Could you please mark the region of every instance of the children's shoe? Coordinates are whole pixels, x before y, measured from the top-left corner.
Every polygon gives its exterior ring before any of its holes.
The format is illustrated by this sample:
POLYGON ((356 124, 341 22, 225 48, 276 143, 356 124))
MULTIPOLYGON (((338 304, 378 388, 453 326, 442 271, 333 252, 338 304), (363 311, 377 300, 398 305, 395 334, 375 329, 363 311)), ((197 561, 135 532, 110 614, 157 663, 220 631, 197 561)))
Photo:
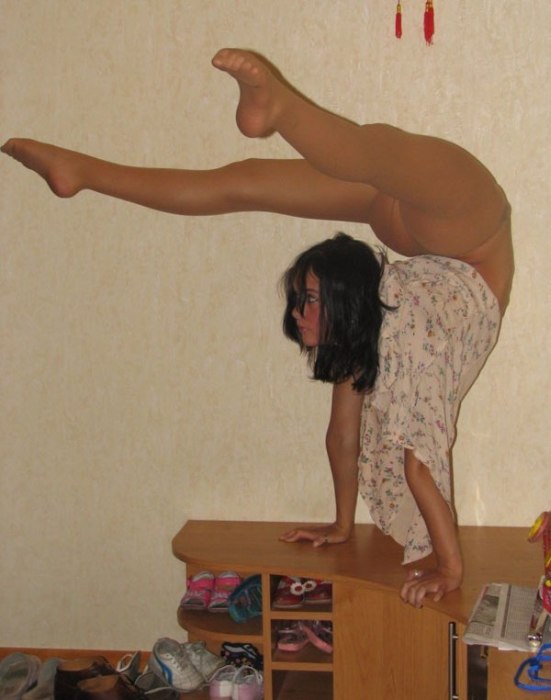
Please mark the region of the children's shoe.
POLYGON ((205 681, 202 675, 193 664, 183 645, 174 640, 167 638, 161 638, 154 645, 148 664, 148 668, 173 687, 183 692, 191 692, 203 686, 205 681))
POLYGON ((180 603, 180 608, 191 610, 206 610, 210 602, 214 586, 214 575, 208 571, 203 571, 188 579, 187 589, 180 603))
POLYGON ((224 665, 224 661, 221 657, 214 654, 207 649, 205 641, 198 641, 196 642, 187 642, 182 645, 188 657, 193 665, 203 677, 207 683, 217 670, 224 665))
POLYGON ((228 602, 228 610, 232 619, 237 622, 243 622, 262 615, 262 588, 260 575, 254 575, 245 579, 230 595, 228 602))
POLYGON ((255 646, 247 642, 223 642, 221 649, 221 654, 226 664, 230 664, 235 667, 240 667, 244 665, 249 665, 259 671, 263 670, 263 657, 255 646))
POLYGON ((213 700, 231 700, 233 685, 233 681, 237 673, 237 668, 232 665, 226 665, 218 669, 212 677, 209 684, 209 697, 213 700))
POLYGON ((332 623, 328 621, 303 621, 301 624, 302 629, 309 640, 312 644, 325 653, 332 653, 333 649, 333 638, 332 623))
POLYGON ((320 605, 330 603, 332 599, 332 585, 330 581, 324 580, 314 581, 315 587, 305 592, 304 597, 304 603, 307 605, 320 605))
MULTIPOLYGON (((273 607, 277 609, 293 609, 300 608, 304 601, 305 585, 300 578, 296 577, 283 576, 280 580, 273 599, 273 607)), ((312 580, 313 587, 316 585, 312 580)), ((309 591, 312 589, 308 587, 309 591)))
POLYGON ((226 571, 215 577, 213 592, 208 607, 209 612, 228 612, 229 602, 229 598, 231 594, 241 583, 241 579, 239 575, 232 571, 226 571))
POLYGON ((297 652, 304 648, 309 642, 307 637, 302 628, 301 624, 297 622, 293 623, 287 624, 277 630, 277 637, 276 648, 281 651, 286 652, 297 652))
POLYGON ((234 676, 231 696, 231 700, 260 700, 263 696, 263 675, 251 667, 247 666, 242 666, 234 676))

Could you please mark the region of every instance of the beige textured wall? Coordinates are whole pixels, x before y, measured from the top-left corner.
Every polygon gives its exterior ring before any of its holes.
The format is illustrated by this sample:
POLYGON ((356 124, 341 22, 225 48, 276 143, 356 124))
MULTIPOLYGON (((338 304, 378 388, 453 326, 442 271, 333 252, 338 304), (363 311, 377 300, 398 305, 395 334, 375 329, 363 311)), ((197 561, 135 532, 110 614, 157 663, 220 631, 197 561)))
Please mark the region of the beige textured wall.
MULTIPOLYGON (((149 648, 160 635, 181 635, 174 612, 184 588, 184 568, 171 556, 170 539, 187 518, 322 520, 332 518, 332 492, 323 444, 331 389, 310 383, 302 359, 280 333, 279 275, 295 252, 340 228, 372 240, 371 233, 350 225, 296 221, 261 213, 186 220, 85 193, 70 201, 55 199, 40 179, 5 157, 0 160, 2 261, 1 294, 2 357, 0 532, 1 542, 0 645, 149 648)), ((422 38, 423 0, 404 1, 404 38, 393 38, 394 3, 384 0, 0 0, 2 138, 22 134, 128 163, 206 168, 251 155, 288 156, 292 151, 278 140, 247 142, 234 127, 235 86, 208 63, 215 50, 224 44, 251 47, 267 54, 291 80, 319 102, 358 121, 391 121, 409 129, 436 133, 460 142, 487 163, 505 188, 513 205, 518 274, 499 345, 462 409, 455 452, 456 498, 461 523, 528 525, 541 510, 549 507, 549 262, 551 255, 549 188, 550 42, 551 6, 547 0, 437 0, 435 45, 427 49, 422 38)), ((358 520, 368 521, 366 507, 359 503, 358 520)))

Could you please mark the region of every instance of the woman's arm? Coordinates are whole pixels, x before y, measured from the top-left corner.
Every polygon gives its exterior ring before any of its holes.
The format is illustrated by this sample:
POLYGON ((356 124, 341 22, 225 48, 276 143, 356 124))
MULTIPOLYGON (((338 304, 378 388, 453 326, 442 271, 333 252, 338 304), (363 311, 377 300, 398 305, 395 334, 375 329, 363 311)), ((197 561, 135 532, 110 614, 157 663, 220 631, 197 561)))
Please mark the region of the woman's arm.
POLYGON ((405 450, 405 474, 407 482, 426 524, 437 560, 437 569, 420 572, 411 572, 401 591, 403 600, 416 607, 420 607, 426 595, 431 594, 435 600, 440 600, 444 594, 459 587, 461 583, 463 572, 462 559, 454 521, 451 510, 438 489, 426 465, 419 460, 411 450, 405 450))
POLYGON ((335 522, 329 526, 296 529, 283 534, 281 539, 290 542, 305 540, 311 540, 315 546, 345 542, 350 536, 353 529, 358 491, 358 460, 360 448, 360 430, 363 396, 352 388, 353 378, 345 382, 334 385, 331 412, 326 438, 326 445, 333 478, 336 507, 336 515, 335 522))

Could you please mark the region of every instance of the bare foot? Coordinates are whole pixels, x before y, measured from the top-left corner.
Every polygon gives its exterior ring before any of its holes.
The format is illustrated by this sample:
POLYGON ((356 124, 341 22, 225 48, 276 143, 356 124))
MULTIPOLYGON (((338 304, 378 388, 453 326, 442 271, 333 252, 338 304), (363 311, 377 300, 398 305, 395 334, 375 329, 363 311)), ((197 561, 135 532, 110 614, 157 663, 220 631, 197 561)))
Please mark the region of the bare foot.
POLYGON ((84 187, 80 174, 82 162, 90 157, 75 152, 29 139, 12 138, 3 145, 0 150, 20 162, 26 167, 34 171, 44 178, 52 191, 59 197, 72 197, 84 187))
POLYGON ((236 115, 237 124, 242 133, 249 137, 258 137, 270 135, 276 128, 276 122, 281 110, 283 94, 286 88, 275 76, 266 63, 252 53, 235 49, 222 49, 214 57, 212 62, 215 67, 226 72, 236 79, 239 85, 240 93, 240 99, 236 115))

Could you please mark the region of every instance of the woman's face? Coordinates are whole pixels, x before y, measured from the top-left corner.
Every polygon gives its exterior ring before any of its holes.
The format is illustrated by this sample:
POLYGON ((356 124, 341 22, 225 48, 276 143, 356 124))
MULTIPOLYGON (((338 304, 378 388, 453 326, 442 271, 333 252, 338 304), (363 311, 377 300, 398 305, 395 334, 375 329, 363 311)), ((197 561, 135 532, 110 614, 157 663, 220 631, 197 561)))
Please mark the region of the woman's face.
POLYGON ((306 278, 305 302, 303 311, 296 307, 291 313, 296 322, 298 330, 301 336, 304 346, 309 347, 315 347, 319 345, 320 339, 320 290, 319 279, 312 272, 308 272, 306 278))

